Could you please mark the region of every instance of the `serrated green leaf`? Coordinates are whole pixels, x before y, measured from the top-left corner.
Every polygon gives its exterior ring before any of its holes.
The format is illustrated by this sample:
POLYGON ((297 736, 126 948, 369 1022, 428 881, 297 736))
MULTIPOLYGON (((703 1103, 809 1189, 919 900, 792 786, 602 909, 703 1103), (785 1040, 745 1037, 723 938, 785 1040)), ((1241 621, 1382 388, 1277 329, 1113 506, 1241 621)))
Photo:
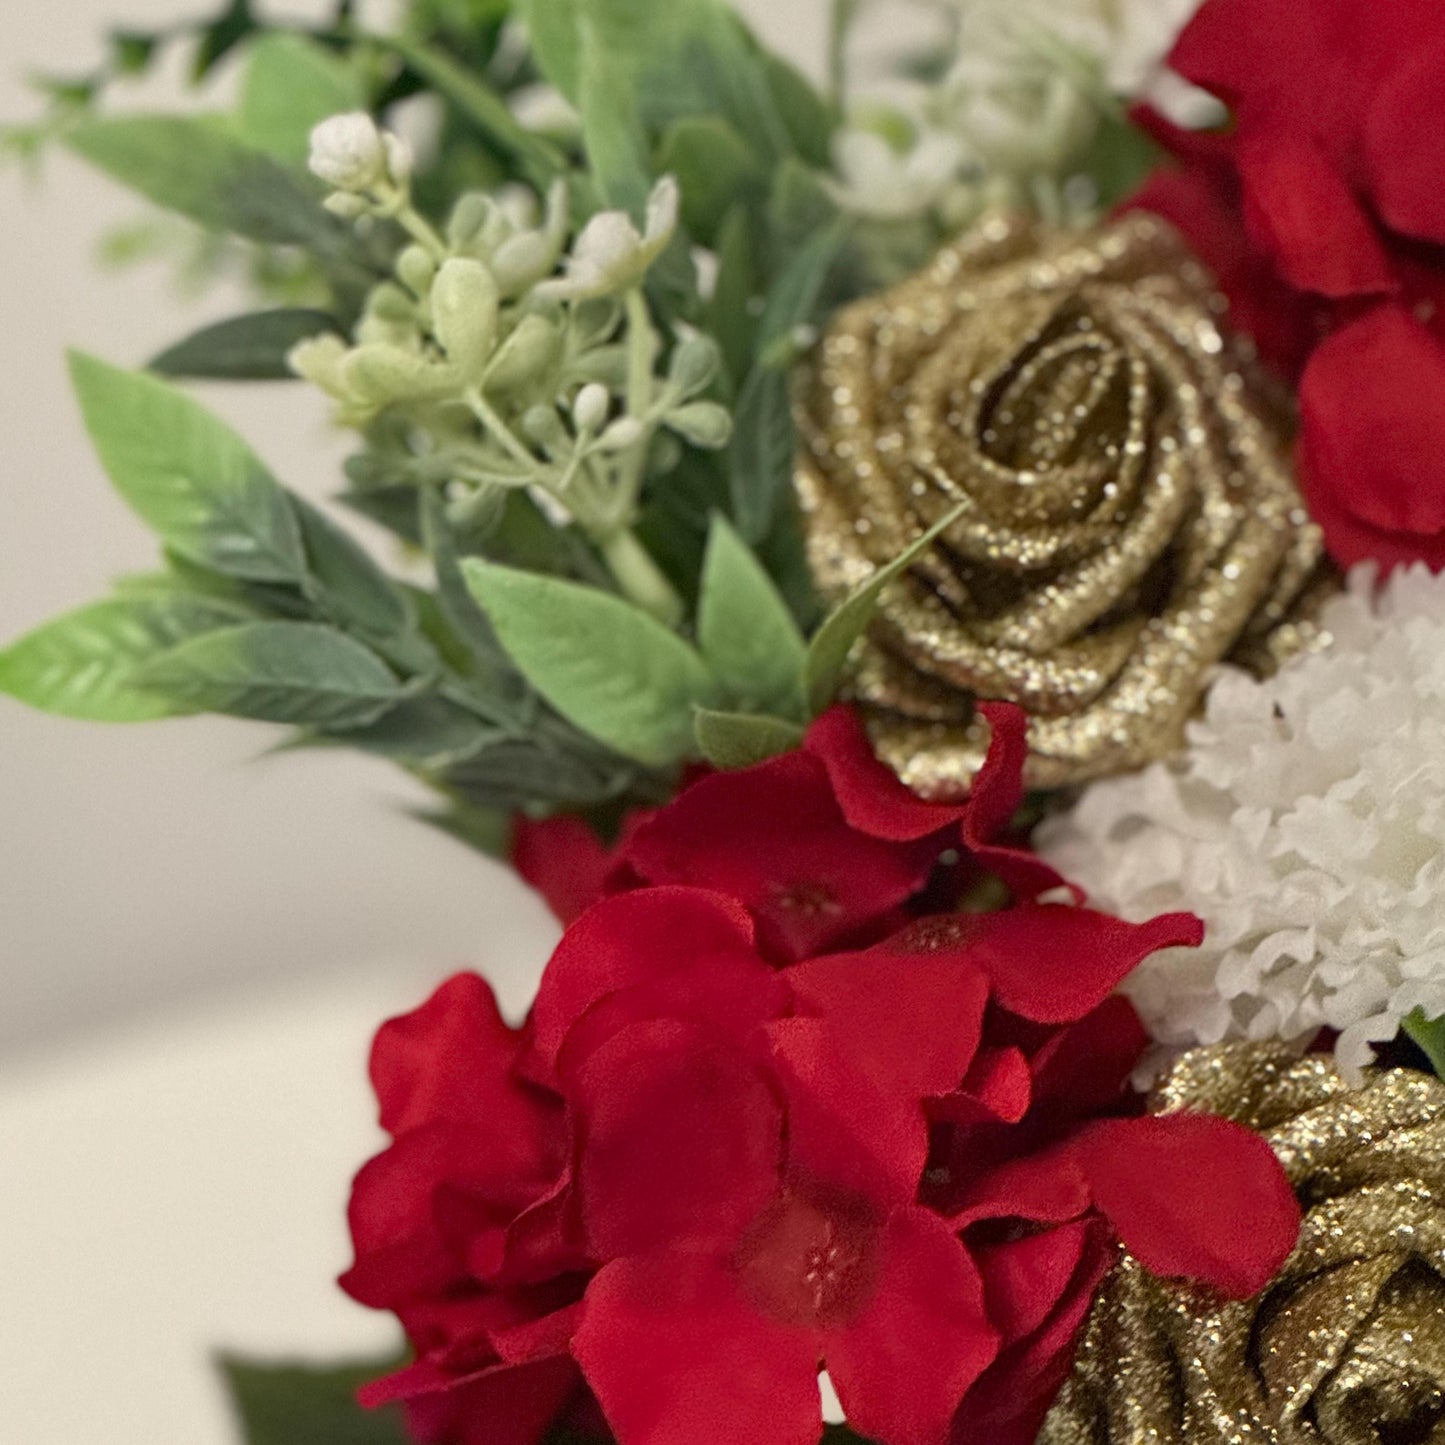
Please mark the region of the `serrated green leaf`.
POLYGON ((870 624, 884 589, 897 578, 972 507, 972 502, 966 502, 951 511, 888 565, 879 569, 868 581, 860 585, 823 623, 810 642, 805 672, 809 705, 814 715, 821 713, 832 702, 845 671, 849 655, 870 624))
POLYGON ((795 722, 772 716, 698 709, 695 718, 695 730, 699 749, 704 759, 719 769, 734 770, 747 768, 799 747, 804 739, 804 729, 795 722))
POLYGON ((326 312, 301 308, 283 308, 242 315, 209 325, 165 350, 149 363, 149 370, 168 377, 259 381, 296 379, 287 359, 292 349, 302 341, 339 329, 336 319, 326 312))
POLYGON ((71 375, 87 427, 104 467, 122 497, 174 551, 198 564, 230 576, 261 582, 300 582, 307 571, 300 529, 286 495, 251 449, 236 434, 183 393, 156 378, 115 368, 81 353, 71 353, 71 375))
POLYGON ((760 542, 768 533, 781 494, 790 482, 795 459, 796 439, 787 377, 783 372, 757 366, 750 374, 738 399, 734 417, 734 441, 728 453, 730 492, 733 517, 742 535, 751 542, 760 542))
POLYGON ((320 206, 316 189, 270 156, 242 142, 210 117, 142 116, 87 119, 65 133, 65 144, 94 166, 159 205, 182 214, 204 226, 266 244, 307 246, 326 255, 354 249, 350 234, 320 206))
POLYGON ((290 165, 303 166, 308 158, 310 133, 314 127, 331 116, 366 108, 366 89, 356 69, 316 43, 298 34, 275 33, 262 36, 249 50, 242 87, 237 123, 242 140, 290 165))
POLYGON ((733 529, 721 516, 714 518, 703 568, 697 634, 702 655, 734 707, 797 718, 803 715, 803 675, 808 647, 788 608, 765 569, 733 529))
POLYGON ((336 629, 319 624, 264 621, 228 628, 187 641, 143 665, 136 679, 177 706, 270 722, 317 728, 364 727, 407 698, 408 692, 384 663, 365 646, 336 629))
POLYGON ((396 1360, 325 1368, 294 1365, 264 1365, 228 1357, 220 1362, 246 1445, 408 1445, 409 1438, 397 1409, 366 1410, 355 1401, 359 1387, 395 1369, 396 1360))
POLYGON ((136 685, 137 669, 188 638, 234 625, 245 616, 239 608, 177 591, 136 592, 95 603, 49 621, 0 652, 0 691, 41 710, 72 718, 111 722, 149 721, 187 710, 136 685))
POLYGON ((1422 1009, 1417 1009, 1403 1020, 1403 1030, 1420 1048, 1426 1055, 1437 1076, 1445 1080, 1445 1017, 1431 1020, 1422 1009))
POLYGON ((749 193, 760 191, 766 175, 758 159, 743 137, 719 116, 689 116, 676 121, 664 135, 655 166, 659 173, 676 175, 681 191, 683 220, 690 234, 701 244, 711 245, 730 209, 749 193))
POLYGON ((574 726, 627 757, 660 768, 686 759, 693 752, 693 709, 715 703, 718 689, 701 657, 678 636, 643 611, 613 596, 572 583, 468 559, 461 564, 469 587, 481 604, 509 655, 535 689, 574 726))

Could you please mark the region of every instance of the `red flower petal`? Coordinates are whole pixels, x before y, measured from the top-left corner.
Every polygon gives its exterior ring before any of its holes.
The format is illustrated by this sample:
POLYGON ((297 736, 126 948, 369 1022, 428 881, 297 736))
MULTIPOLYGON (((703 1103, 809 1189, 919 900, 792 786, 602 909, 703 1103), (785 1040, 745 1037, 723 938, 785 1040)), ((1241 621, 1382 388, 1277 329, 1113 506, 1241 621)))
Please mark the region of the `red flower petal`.
POLYGON ((541 1060, 552 1065, 569 1030, 590 1007, 609 994, 718 956, 753 955, 753 923, 745 910, 731 899, 696 888, 655 888, 624 894, 595 905, 567 932, 546 969, 532 1013, 534 1047, 541 1060))
POLYGON ((1057 1032, 1033 1058, 1035 1100, 1051 1122, 1079 1120, 1115 1107, 1125 1093, 1131 1076, 1148 1046, 1148 1035, 1132 1002, 1115 994, 1078 1023, 1057 1032))
POLYGON ((1005 1345, 1011 1345, 1041 1328, 1066 1294, 1092 1239, 1101 1229, 1097 1221, 1079 1221, 982 1250, 975 1254, 985 1286, 989 1317, 997 1325, 1005 1345))
POLYGON ((1252 234, 1274 255, 1284 276, 1298 289, 1334 299, 1385 295, 1398 289, 1397 279, 1370 218, 1345 181, 1343 174, 1315 141, 1305 134, 1271 128, 1249 136, 1237 149, 1237 161, 1245 190, 1247 217, 1252 234))
POLYGON ((928 1116, 936 1122, 947 1122, 969 1126, 984 1124, 1018 1124, 1028 1114, 1033 1098, 1033 1083, 1029 1061, 1017 1047, 987 1048, 979 1053, 960 1090, 929 1101, 928 1116))
POLYGON ((863 1313, 845 1326, 830 1332, 825 1342, 825 1362, 851 1427, 861 1434, 897 1445, 940 1445, 964 1394, 998 1353, 998 1337, 985 1312, 982 1284, 975 1266, 960 1241, 938 1217, 922 1209, 906 1208, 892 1214, 878 1244, 878 1286, 863 1313))
POLYGON ((1332 555, 1345 567, 1364 560, 1378 560, 1386 569, 1422 560, 1436 570, 1445 569, 1445 380, 1445 348, 1401 306, 1381 306, 1337 332, 1316 351, 1305 373, 1300 394, 1303 427, 1300 466, 1302 484, 1313 514, 1323 528, 1332 555))
POLYGON ((588 1241, 599 1258, 614 1258, 685 1240, 701 1240, 728 1247, 779 1191, 783 1156, 783 1119, 779 1101, 761 1069, 735 1046, 715 1040, 705 1027, 665 1018, 632 1025, 598 1048, 578 1073, 572 1090, 579 1135, 577 1185, 588 1241))
POLYGON ((654 883, 691 883, 719 889, 744 902, 759 919, 765 942, 788 959, 810 956, 842 941, 919 891, 937 860, 937 850, 926 843, 899 845, 872 838, 850 828, 835 797, 823 764, 810 753, 795 751, 751 769, 706 777, 637 829, 626 856, 639 873, 654 883))
POLYGON ((1317 0, 1304 4, 1289 0, 1264 6, 1256 0, 1208 0, 1181 34, 1169 58, 1169 65, 1192 82, 1231 102, 1249 94, 1271 93, 1293 78, 1290 67, 1310 67, 1299 79, 1302 86, 1312 76, 1317 76, 1320 51, 1308 11, 1317 0))
POLYGON ((849 826, 874 838, 910 843, 938 833, 959 821, 968 808, 925 801, 913 793, 876 756, 862 722, 852 710, 840 705, 827 710, 809 729, 804 747, 824 763, 835 796, 849 826))
POLYGON ((957 1181, 959 1199, 949 1214, 949 1222, 959 1230, 982 1221, 1015 1219, 1039 1224, 1062 1224, 1081 1218, 1091 1206, 1090 1184, 1076 1155, 1067 1149, 1055 1148, 1005 1162, 987 1170, 975 1178, 957 1181))
POLYGON ((1099 1122, 1089 1127, 1073 1146, 1096 1202, 1127 1247, 1148 1268, 1161 1276, 1184 1277, 1207 1283, 1233 1298, 1250 1298, 1268 1283, 1292 1251, 1298 1236, 1301 1210, 1282 1168, 1264 1138, 1226 1120, 1198 1113, 1099 1122))
POLYGON ((814 1333, 772 1321, 750 1306, 732 1275, 717 1260, 701 1255, 669 1254, 616 1261, 600 1272, 587 1291, 584 1320, 574 1345, 575 1355, 621 1445, 811 1445, 817 1445, 821 1421, 817 1379, 819 1348, 814 1333))
POLYGON ((474 974, 463 974, 446 981, 420 1009, 382 1024, 371 1050, 370 1073, 381 1107, 381 1123, 393 1136, 431 1122, 448 1121, 463 1125, 484 1125, 501 1135, 515 1132, 524 1139, 547 1122, 550 1110, 540 1097, 517 1083, 510 1073, 519 1053, 521 1036, 502 1020, 490 985, 474 974))
POLYGON ((788 1170, 808 1181, 868 1200, 881 1216, 897 1205, 914 1202, 927 1157, 928 1131, 921 1098, 884 1089, 847 1056, 822 1020, 793 1017, 766 1026, 787 1098, 788 1170))
POLYGON ((1092 1012, 1148 955, 1168 946, 1198 946, 1203 937, 1203 923, 1191 915, 1174 913, 1137 926, 1090 910, 1059 905, 1026 904, 995 914, 941 916, 922 921, 881 947, 894 953, 942 955, 962 966, 980 969, 988 976, 995 1000, 1004 1008, 1032 1022, 1053 1024, 1073 1022, 1092 1012))
POLYGON ((607 883, 618 867, 613 855, 586 821, 569 815, 534 821, 523 816, 515 820, 511 858, 519 875, 541 894, 554 914, 565 925, 573 922, 607 891, 607 883))
POLYGON ((824 1017, 828 1030, 848 1059, 880 1088, 915 1104, 926 1096, 949 1093, 960 1086, 979 1046, 989 989, 983 973, 947 958, 925 956, 902 959, 881 949, 865 953, 827 957, 797 965, 784 973, 802 1012, 824 1017))
POLYGON ((1445 115, 1445 39, 1437 22, 1432 34, 1420 36, 1421 43, 1399 56, 1399 66, 1376 93, 1365 120, 1364 149, 1372 196, 1387 224, 1408 236, 1438 243, 1445 242, 1445 163, 1439 146, 1422 140, 1421 118, 1445 115))

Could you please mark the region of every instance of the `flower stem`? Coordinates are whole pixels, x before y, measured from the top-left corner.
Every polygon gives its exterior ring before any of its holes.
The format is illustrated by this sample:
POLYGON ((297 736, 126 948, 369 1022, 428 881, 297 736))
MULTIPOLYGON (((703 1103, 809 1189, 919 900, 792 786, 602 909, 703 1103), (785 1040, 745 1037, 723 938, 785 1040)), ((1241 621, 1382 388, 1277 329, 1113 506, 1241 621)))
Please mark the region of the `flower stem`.
POLYGON ((617 583, 627 598, 670 627, 677 627, 683 619, 685 609, 676 591, 631 529, 621 529, 605 539, 598 539, 599 549, 617 583))

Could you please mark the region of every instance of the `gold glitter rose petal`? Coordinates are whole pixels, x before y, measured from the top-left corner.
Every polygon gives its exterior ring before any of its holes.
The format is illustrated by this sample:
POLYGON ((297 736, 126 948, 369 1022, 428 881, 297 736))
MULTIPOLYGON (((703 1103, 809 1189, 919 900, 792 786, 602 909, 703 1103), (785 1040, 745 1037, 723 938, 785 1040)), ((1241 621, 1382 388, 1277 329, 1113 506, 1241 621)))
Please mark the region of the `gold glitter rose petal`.
POLYGON ((1308 520, 1288 469, 1292 424, 1285 399, 1217 325, 1218 300, 1208 275, 1163 221, 1132 215, 1095 234, 1057 233, 1029 221, 994 218, 942 253, 924 273, 844 311, 800 374, 795 402, 803 441, 797 476, 813 575, 825 595, 840 599, 962 502, 969 508, 937 547, 887 592, 851 685, 883 756, 914 790, 935 797, 965 792, 986 750, 986 731, 973 715, 976 698, 1014 700, 1032 713, 1030 785, 1065 786, 1141 765, 1176 750, 1212 667, 1225 658, 1265 668, 1312 641, 1307 607, 1329 575, 1318 530, 1308 520))
POLYGON ((1445 1084, 1410 1070, 1371 1073, 1363 1090, 1351 1090, 1325 1057, 1300 1058, 1276 1045, 1240 1044, 1194 1051, 1182 1060, 1155 1097, 1158 1111, 1192 1109, 1220 1113, 1263 1133, 1281 1159, 1305 1210, 1298 1248, 1274 1282, 1255 1301, 1220 1303, 1187 1286, 1154 1279, 1127 1255, 1107 1282, 1090 1320, 1075 1369, 1046 1425, 1039 1445, 1393 1445, 1445 1445, 1445 1084))

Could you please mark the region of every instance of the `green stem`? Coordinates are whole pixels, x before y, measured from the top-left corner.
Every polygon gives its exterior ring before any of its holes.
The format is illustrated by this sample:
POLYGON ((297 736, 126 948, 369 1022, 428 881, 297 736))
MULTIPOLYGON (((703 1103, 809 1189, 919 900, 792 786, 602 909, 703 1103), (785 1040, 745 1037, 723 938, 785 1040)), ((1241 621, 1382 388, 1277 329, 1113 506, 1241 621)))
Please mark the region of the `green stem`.
POLYGON ((599 549, 618 585, 630 600, 670 627, 676 627, 682 622, 685 612, 681 599, 655 562, 631 530, 622 529, 606 539, 598 539, 599 549))
POLYGON ((640 287, 635 287, 627 293, 625 304, 628 334, 628 359, 627 404, 629 414, 640 419, 645 417, 650 408, 654 365, 656 354, 656 338, 645 296, 640 287))
POLYGON ((541 469, 537 458, 486 399, 480 389, 471 389, 465 395, 465 401, 474 414, 492 436, 496 438, 509 453, 536 478, 541 469))

